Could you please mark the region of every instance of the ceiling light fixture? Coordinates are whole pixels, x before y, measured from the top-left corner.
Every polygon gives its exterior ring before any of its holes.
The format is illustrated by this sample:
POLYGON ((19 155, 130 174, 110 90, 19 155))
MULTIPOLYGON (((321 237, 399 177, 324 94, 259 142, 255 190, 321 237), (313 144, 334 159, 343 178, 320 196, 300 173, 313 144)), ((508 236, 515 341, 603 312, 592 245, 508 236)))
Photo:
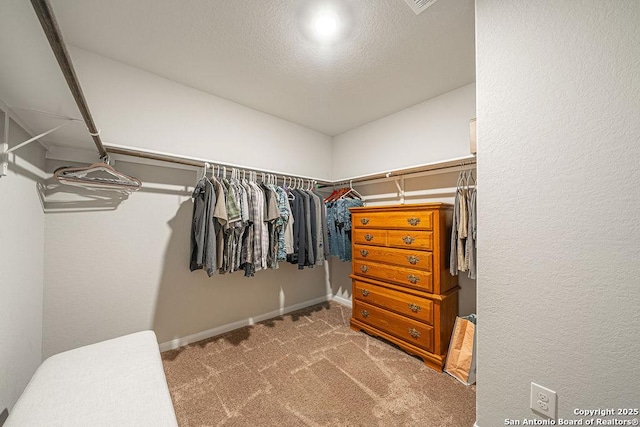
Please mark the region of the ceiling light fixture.
POLYGON ((322 41, 330 41, 334 39, 338 35, 339 25, 339 19, 337 15, 333 13, 329 12, 321 12, 314 16, 313 21, 313 28, 315 32, 317 38, 322 41))

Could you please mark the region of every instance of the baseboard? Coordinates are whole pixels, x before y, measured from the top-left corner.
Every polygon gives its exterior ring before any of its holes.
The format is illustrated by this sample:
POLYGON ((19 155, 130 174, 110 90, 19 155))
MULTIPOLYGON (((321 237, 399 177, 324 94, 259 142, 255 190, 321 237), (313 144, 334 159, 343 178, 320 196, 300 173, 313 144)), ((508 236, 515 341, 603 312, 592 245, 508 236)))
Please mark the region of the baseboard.
POLYGON ((352 303, 351 299, 349 299, 335 295, 332 298, 334 301, 348 307, 352 308, 352 303))
MULTIPOLYGON (((336 298, 330 294, 300 303, 284 307, 273 311, 249 318, 227 324, 181 338, 177 338, 173 340, 160 344, 159 348, 161 352, 174 349, 199 341, 213 337, 230 331, 257 323, 317 304, 336 298)), ((347 301, 343 298, 340 299, 347 301)))

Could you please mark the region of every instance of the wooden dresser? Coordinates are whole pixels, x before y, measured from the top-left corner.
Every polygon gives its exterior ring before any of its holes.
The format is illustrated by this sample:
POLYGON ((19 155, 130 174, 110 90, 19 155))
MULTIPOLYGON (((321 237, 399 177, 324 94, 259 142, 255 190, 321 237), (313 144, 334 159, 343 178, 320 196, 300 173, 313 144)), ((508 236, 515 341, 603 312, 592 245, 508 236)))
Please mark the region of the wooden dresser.
POLYGON ((350 324, 353 330, 362 330, 392 342, 411 354, 421 357, 427 365, 437 370, 442 370, 458 308, 458 293, 457 278, 449 274, 448 261, 453 206, 447 204, 433 203, 425 204, 352 208, 352 290, 353 312, 350 324))

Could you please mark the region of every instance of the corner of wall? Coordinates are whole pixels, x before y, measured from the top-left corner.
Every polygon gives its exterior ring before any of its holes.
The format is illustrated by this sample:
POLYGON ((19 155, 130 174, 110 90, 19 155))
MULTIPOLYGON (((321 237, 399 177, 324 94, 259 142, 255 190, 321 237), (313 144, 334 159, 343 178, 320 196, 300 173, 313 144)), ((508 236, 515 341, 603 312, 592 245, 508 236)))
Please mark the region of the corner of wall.
MULTIPOLYGON (((6 351, 0 352, 0 363, 7 375, 2 380, 0 391, 0 411, 12 408, 42 360, 42 329, 44 281, 44 213, 38 197, 39 185, 44 180, 44 149, 40 144, 32 143, 14 152, 10 159, 8 176, 0 178, 0 199, 11 203, 0 203, 0 215, 3 240, 0 246, 0 271, 2 271, 2 287, 3 295, 0 299, 0 341, 6 351)), ((14 146, 32 137, 15 122, 10 121, 10 146, 14 146)))

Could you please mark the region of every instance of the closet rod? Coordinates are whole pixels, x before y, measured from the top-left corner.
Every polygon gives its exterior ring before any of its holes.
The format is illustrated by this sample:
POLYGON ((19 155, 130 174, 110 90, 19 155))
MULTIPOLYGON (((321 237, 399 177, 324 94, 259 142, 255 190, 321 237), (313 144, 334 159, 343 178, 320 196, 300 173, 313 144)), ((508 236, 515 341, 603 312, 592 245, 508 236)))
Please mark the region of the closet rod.
POLYGON ((319 184, 325 185, 333 183, 332 181, 311 177, 286 173, 270 170, 251 167, 228 163, 177 155, 148 150, 136 149, 117 145, 105 144, 106 151, 110 154, 121 155, 171 163, 202 168, 207 163, 229 168, 234 168, 242 170, 275 175, 279 177, 283 176, 315 181, 319 184))
POLYGON ((48 0, 31 0, 32 5, 39 20, 66 81, 79 109, 82 116, 101 158, 105 157, 107 153, 102 143, 99 133, 100 133, 95 124, 88 106, 67 49, 62 37, 59 27, 50 4, 48 0))
POLYGON ((333 184, 341 183, 364 184, 369 184, 399 179, 400 177, 413 176, 417 177, 427 173, 432 174, 458 171, 462 167, 476 165, 476 156, 467 156, 465 157, 455 158, 443 161, 435 162, 389 171, 357 176, 349 178, 334 181, 333 184))

